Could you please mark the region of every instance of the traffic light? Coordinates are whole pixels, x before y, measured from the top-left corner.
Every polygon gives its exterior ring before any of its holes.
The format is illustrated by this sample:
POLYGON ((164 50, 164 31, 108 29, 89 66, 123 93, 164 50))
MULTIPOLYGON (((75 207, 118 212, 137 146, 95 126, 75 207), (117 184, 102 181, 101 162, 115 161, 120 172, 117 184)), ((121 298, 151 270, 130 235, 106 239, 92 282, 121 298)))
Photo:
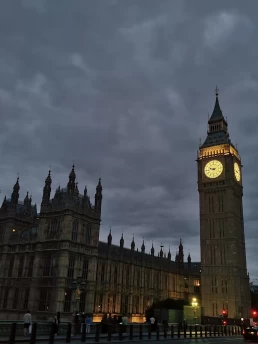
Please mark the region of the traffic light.
POLYGON ((228 317, 228 314, 226 310, 223 310, 222 313, 222 315, 224 319, 228 317))
POLYGON ((253 310, 252 313, 254 319, 257 315, 257 311, 253 310))

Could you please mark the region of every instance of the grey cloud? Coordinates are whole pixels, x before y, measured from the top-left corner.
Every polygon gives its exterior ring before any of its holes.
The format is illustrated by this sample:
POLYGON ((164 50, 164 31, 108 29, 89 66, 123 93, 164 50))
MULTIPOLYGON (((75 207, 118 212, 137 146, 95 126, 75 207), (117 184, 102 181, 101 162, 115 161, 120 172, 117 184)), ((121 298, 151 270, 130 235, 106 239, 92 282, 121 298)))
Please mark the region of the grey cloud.
POLYGON ((2 194, 10 195, 18 172, 21 180, 21 199, 29 189, 34 200, 40 203, 42 190, 49 164, 53 171, 53 188, 66 183, 74 159, 80 189, 87 183, 92 198, 98 178, 102 176, 104 193, 101 238, 105 240, 111 224, 114 242, 118 243, 123 230, 128 247, 134 232, 138 248, 144 236, 149 251, 153 239, 157 251, 161 243, 170 245, 174 255, 181 236, 186 251, 191 251, 194 261, 199 259, 199 217, 195 159, 200 137, 204 140, 207 128, 207 114, 213 110, 215 84, 219 85, 221 108, 228 119, 231 141, 237 142, 244 165, 244 203, 248 266, 252 277, 258 275, 252 258, 257 250, 252 243, 256 236, 257 212, 258 203, 255 189, 257 165, 256 161, 257 143, 257 63, 258 59, 256 14, 258 9, 257 1, 249 1, 248 8, 240 0, 208 2, 204 0, 189 1, 147 0, 126 2, 120 1, 80 0, 74 2, 63 0, 61 5, 49 0, 22 1, 2 0, 0 16, 0 143, 2 194))

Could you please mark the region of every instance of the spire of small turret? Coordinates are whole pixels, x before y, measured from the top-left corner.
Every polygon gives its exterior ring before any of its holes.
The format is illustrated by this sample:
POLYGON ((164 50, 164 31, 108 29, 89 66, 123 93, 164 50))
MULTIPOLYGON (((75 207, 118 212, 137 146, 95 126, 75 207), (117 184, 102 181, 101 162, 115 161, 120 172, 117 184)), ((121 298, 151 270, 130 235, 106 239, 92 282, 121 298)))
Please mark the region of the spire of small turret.
POLYGON ((111 227, 110 225, 110 229, 108 237, 108 245, 110 246, 112 243, 112 236, 111 231, 111 227))
POLYGON ((99 178, 99 181, 96 188, 95 199, 95 211, 100 212, 101 212, 102 198, 102 189, 101 178, 99 178))
POLYGON ((191 270, 191 257, 189 252, 187 260, 188 262, 188 270, 191 270))
POLYGON ((124 247, 124 243, 123 232, 120 239, 120 248, 122 249, 124 247))
POLYGON ((6 210, 8 208, 6 196, 5 196, 3 201, 2 204, 1 209, 6 210))
POLYGON ((131 244, 131 250, 133 250, 134 252, 135 248, 134 234, 133 237, 131 244))
POLYGON ((161 245, 160 248, 161 248, 160 251, 159 255, 162 259, 164 254, 163 251, 163 247, 165 246, 161 245))
POLYGON ((169 245, 169 250, 167 258, 170 260, 171 260, 171 254, 170 247, 169 245))
POLYGON ((20 188, 19 183, 19 177, 18 175, 17 180, 13 188, 13 191, 11 197, 11 204, 13 209, 16 209, 18 203, 19 197, 19 192, 20 188))
POLYGON ((49 169, 48 175, 45 180, 45 185, 43 189, 42 201, 41 204, 41 212, 47 210, 47 207, 48 209, 50 203, 51 187, 52 182, 51 175, 51 170, 49 169))
POLYGON ((69 175, 69 180, 67 185, 67 189, 69 193, 70 193, 74 192, 76 187, 75 180, 76 179, 75 168, 74 164, 73 163, 72 169, 69 175))
POLYGON ((145 249, 144 238, 143 241, 141 248, 141 252, 144 253, 145 253, 145 249))
POLYGON ((153 242, 152 241, 151 254, 153 257, 155 252, 153 245, 153 242))

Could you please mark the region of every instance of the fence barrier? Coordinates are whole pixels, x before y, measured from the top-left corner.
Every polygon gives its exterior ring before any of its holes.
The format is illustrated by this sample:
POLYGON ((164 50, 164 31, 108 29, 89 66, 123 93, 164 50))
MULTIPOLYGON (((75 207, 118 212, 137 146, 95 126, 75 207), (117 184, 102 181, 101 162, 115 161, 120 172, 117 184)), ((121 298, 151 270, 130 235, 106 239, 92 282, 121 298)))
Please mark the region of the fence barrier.
POLYGON ((27 343, 34 344, 39 341, 49 342, 47 344, 53 344, 61 341, 69 344, 75 340, 84 343, 89 341, 98 343, 103 342, 121 341, 125 339, 131 340, 150 340, 154 337, 157 341, 168 338, 174 339, 181 338, 197 338, 230 336, 233 337, 242 335, 242 330, 240 326, 206 325, 192 325, 184 327, 181 327, 177 325, 164 325, 136 324, 125 325, 107 324, 104 326, 97 324, 91 327, 90 334, 86 328, 86 324, 83 324, 80 328, 76 328, 73 324, 69 323, 61 324, 62 330, 58 330, 58 336, 56 333, 56 328, 54 324, 50 324, 48 328, 48 333, 42 334, 42 330, 39 323, 34 322, 31 327, 30 338, 24 338, 23 335, 21 324, 14 322, 9 325, 9 333, 4 337, 0 336, 0 343, 15 344, 16 341, 24 341, 19 337, 23 337, 27 343))

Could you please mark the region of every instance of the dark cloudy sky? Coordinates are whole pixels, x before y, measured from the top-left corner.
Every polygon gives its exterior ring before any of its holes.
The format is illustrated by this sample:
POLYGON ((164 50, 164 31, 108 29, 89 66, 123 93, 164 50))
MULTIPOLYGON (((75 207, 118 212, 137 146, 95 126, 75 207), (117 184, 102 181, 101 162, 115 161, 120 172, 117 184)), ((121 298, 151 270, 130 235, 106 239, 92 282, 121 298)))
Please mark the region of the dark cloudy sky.
POLYGON ((241 1, 173 0, 1 0, 0 21, 0 143, 1 199, 6 193, 9 197, 19 171, 21 186, 20 195, 23 200, 28 189, 36 203, 40 203, 44 180, 51 164, 54 190, 59 184, 65 186, 74 160, 81 192, 87 182, 92 201, 99 175, 103 182, 103 206, 101 239, 106 239, 111 224, 114 243, 118 243, 122 230, 128 247, 134 232, 138 248, 144 236, 148 252, 153 239, 156 249, 163 243, 166 253, 170 244, 174 257, 180 237, 182 237, 186 256, 190 250, 194 260, 199 259, 199 222, 196 157, 200 138, 205 140, 208 112, 212 112, 215 100, 214 89, 218 84, 222 110, 228 120, 231 140, 238 145, 244 166, 244 203, 248 266, 252 278, 256 278, 258 205, 257 186, 258 65, 257 22, 258 0, 241 1))

